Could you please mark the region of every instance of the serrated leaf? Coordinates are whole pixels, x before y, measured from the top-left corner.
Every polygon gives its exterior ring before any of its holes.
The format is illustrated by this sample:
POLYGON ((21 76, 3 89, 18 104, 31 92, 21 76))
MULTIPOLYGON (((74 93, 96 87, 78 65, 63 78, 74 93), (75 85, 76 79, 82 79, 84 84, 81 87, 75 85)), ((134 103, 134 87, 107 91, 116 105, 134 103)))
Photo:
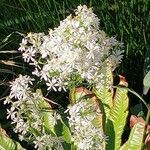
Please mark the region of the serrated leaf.
POLYGON ((103 86, 102 86, 98 89, 93 89, 93 91, 97 98, 99 99, 102 104, 101 110, 103 111, 103 121, 105 122, 104 125, 105 125, 106 118, 108 118, 110 109, 112 106, 112 101, 113 93, 108 87, 109 84, 110 86, 113 82, 113 78, 112 69, 111 62, 107 59, 106 59, 104 64, 101 69, 102 73, 103 71, 104 77, 104 82, 103 86))
POLYGON ((125 89, 117 89, 114 100, 114 105, 111 109, 110 111, 110 115, 108 117, 106 121, 106 126, 105 131, 106 129, 106 134, 109 138, 111 140, 108 140, 106 147, 107 150, 113 149, 114 150, 119 150, 121 144, 121 140, 122 134, 123 133, 126 122, 126 120, 128 113, 128 103, 127 90, 125 89))
POLYGON ((135 124, 131 131, 130 135, 129 136, 128 145, 128 149, 126 149, 126 150, 130 149, 128 150, 141 150, 142 149, 143 139, 145 127, 145 124, 141 122, 137 122, 139 123, 135 124))
POLYGON ((121 147, 120 150, 128 150, 128 142, 124 143, 121 147))
POLYGON ((98 90, 94 89, 93 91, 95 94, 97 98, 98 96, 98 99, 102 102, 104 111, 105 118, 108 118, 110 109, 112 106, 112 92, 105 88, 102 88, 98 90))
POLYGON ((25 150, 19 143, 15 141, 8 137, 8 136, 3 129, 0 129, 0 150, 25 150))
POLYGON ((102 88, 103 90, 103 88, 107 88, 108 90, 108 86, 111 85, 112 85, 113 81, 113 80, 112 65, 110 61, 111 60, 106 59, 103 63, 104 63, 101 67, 101 73, 102 73, 104 77, 102 78, 103 82, 102 86, 98 88, 100 89, 99 90, 102 88))

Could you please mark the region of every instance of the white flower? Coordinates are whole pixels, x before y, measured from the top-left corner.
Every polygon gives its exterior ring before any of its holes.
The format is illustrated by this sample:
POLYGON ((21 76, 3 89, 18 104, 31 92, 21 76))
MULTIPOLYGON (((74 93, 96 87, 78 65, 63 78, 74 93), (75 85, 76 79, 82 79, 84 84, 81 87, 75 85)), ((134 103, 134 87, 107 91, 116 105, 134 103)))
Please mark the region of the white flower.
POLYGON ((48 64, 45 64, 42 69, 40 73, 41 78, 45 80, 46 81, 50 80, 49 79, 49 72, 51 68, 52 67, 48 64))
POLYGON ((113 71, 114 70, 116 66, 120 63, 121 63, 123 56, 123 52, 125 51, 121 50, 116 50, 118 51, 113 51, 112 54, 111 54, 109 59, 110 59, 112 67, 113 67, 113 71))
POLYGON ((27 96, 27 92, 30 88, 29 89, 29 84, 33 85, 32 84, 32 82, 33 78, 32 80, 29 76, 25 76, 19 75, 19 77, 15 79, 15 81, 10 82, 11 92, 10 91, 10 96, 8 97, 12 98, 15 97, 13 98, 19 99, 26 98, 27 96))
POLYGON ((63 146, 62 145, 63 140, 62 139, 61 137, 54 137, 50 135, 46 134, 44 134, 44 135, 36 137, 36 140, 34 142, 35 146, 34 147, 39 150, 48 149, 48 150, 52 150, 52 146, 53 147, 57 150, 64 150, 63 146))
POLYGON ((92 123, 96 116, 95 109, 92 104, 89 103, 88 100, 83 100, 79 102, 71 106, 71 104, 66 111, 67 113, 68 111, 70 116, 68 117, 69 123, 70 128, 72 133, 72 140, 77 147, 77 150, 92 150, 94 149, 99 150, 103 150, 104 148, 102 143, 105 141, 105 136, 102 130, 102 129, 99 128, 94 126, 94 124, 92 123), (98 148, 95 148, 96 147, 98 148))
POLYGON ((16 116, 17 111, 16 113, 15 108, 16 107, 12 107, 9 109, 7 109, 7 115, 8 113, 7 118, 7 119, 10 118, 13 120, 16 116))
POLYGON ((38 69, 36 67, 35 69, 32 73, 32 74, 37 76, 40 77, 40 73, 38 69))
POLYGON ((4 102, 3 101, 4 105, 9 104, 11 103, 11 99, 8 95, 8 98, 7 96, 4 102))
POLYGON ((53 78, 50 80, 49 79, 47 83, 46 83, 48 87, 48 90, 54 89, 52 90, 57 91, 56 87, 55 86, 55 85, 57 81, 57 79, 53 78))
POLYGON ((25 50, 27 46, 27 40, 28 39, 24 38, 22 39, 22 43, 20 43, 20 46, 18 50, 22 52, 25 51, 25 50))
POLYGON ((26 122, 23 122, 25 121, 21 118, 20 117, 18 114, 16 117, 12 119, 12 121, 13 119, 12 124, 16 124, 15 128, 13 129, 15 133, 22 133, 20 134, 25 135, 27 133, 28 129, 29 126, 28 126, 26 122))
POLYGON ((44 144, 43 138, 39 137, 37 137, 35 142, 34 140, 34 142, 35 146, 34 146, 37 150, 37 148, 40 149, 42 147, 44 147, 45 143, 44 144))
POLYGON ((23 54, 23 58, 25 62, 30 62, 30 61, 34 62, 36 60, 34 59, 36 51, 32 46, 27 49, 26 50, 23 54))

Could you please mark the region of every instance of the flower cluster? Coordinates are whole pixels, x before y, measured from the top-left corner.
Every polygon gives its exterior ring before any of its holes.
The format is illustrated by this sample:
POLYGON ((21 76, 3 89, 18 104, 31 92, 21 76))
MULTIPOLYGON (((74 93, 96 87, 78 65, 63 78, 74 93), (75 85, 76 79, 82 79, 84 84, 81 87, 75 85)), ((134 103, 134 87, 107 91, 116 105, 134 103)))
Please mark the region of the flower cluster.
POLYGON ((15 81, 11 82, 10 83, 11 90, 10 94, 10 98, 14 98, 13 97, 17 99, 22 99, 27 97, 27 94, 30 89, 29 84, 32 85, 32 81, 35 79, 31 79, 29 76, 25 76, 19 75, 19 78, 16 78, 15 81))
POLYGON ((54 137, 48 134, 44 134, 43 136, 37 137, 36 138, 35 142, 34 140, 35 148, 38 148, 38 150, 45 150, 46 149, 51 150, 55 149, 56 150, 63 150, 64 149, 62 145, 63 140, 62 139, 58 137, 54 137))
POLYGON ((103 144, 105 142, 106 138, 101 128, 95 126, 93 122, 97 116, 93 104, 88 101, 89 100, 85 100, 81 99, 83 100, 73 105, 68 106, 68 109, 65 111, 70 113, 69 114, 70 117, 68 117, 69 123, 70 128, 72 133, 72 140, 76 146, 77 148, 77 150, 102 150, 104 149, 103 144))
POLYGON ((114 69, 120 63, 122 59, 122 55, 123 51, 121 50, 122 44, 117 41, 114 37, 108 38, 105 32, 99 29, 99 21, 98 17, 94 14, 92 9, 85 6, 80 5, 75 11, 75 16, 69 15, 67 18, 60 22, 60 25, 56 28, 50 29, 48 35, 46 35, 43 33, 30 33, 22 39, 22 42, 18 50, 22 51, 24 60, 25 61, 35 66, 35 70, 32 73, 45 80, 49 90, 53 89, 53 90, 57 91, 65 90, 69 86, 72 81, 72 76, 80 76, 81 80, 85 80, 94 85, 98 88, 105 82, 104 78, 106 78, 102 70, 105 64, 108 64, 109 69, 114 69))
MULTIPOLYGON (((47 90, 52 90, 57 91, 65 90, 71 86, 72 86, 74 79, 77 83, 84 80, 91 84, 96 88, 108 87, 111 83, 111 71, 114 70, 121 61, 123 56, 122 46, 114 37, 107 37, 106 33, 99 29, 99 18, 94 14, 92 9, 80 5, 75 11, 75 15, 69 15, 67 18, 60 22, 60 25, 56 28, 50 29, 47 35, 44 33, 30 33, 22 39, 22 41, 18 50, 21 51, 24 61, 34 66, 34 71, 31 73, 37 76, 42 80, 45 80, 47 86, 48 86, 47 90)), ((12 105, 7 111, 8 115, 7 118, 10 118, 15 126, 14 131, 20 134, 20 139, 28 139, 35 143, 35 148, 40 150, 49 149, 55 149, 62 150, 63 146, 62 144, 63 140, 55 134, 54 128, 58 120, 61 120, 61 116, 56 113, 45 100, 41 93, 32 91, 31 87, 33 79, 28 76, 19 75, 19 77, 10 83, 11 90, 9 96, 4 102, 4 104, 8 103, 12 105), (48 107, 48 111, 44 109, 48 107), (49 133, 46 131, 50 129, 49 133)), ((65 111, 69 113, 68 122, 72 135, 71 140, 78 150, 103 150, 105 145, 106 137, 103 132, 102 128, 98 127, 93 123, 98 116, 96 110, 92 103, 87 99, 82 99, 82 100, 73 105, 68 106, 68 109, 65 111)))
POLYGON ((59 150, 63 150, 62 145, 62 141, 61 137, 53 136, 51 134, 47 134, 44 122, 46 114, 49 118, 49 122, 51 122, 50 126, 53 127, 57 124, 57 120, 61 118, 57 113, 51 110, 51 108, 48 103, 44 100, 43 101, 44 98, 38 90, 35 94, 32 90, 29 85, 32 85, 32 80, 29 76, 25 76, 19 75, 19 77, 14 80, 14 81, 10 82, 11 91, 10 94, 4 102, 4 104, 11 104, 11 106, 7 111, 7 119, 11 118, 13 124, 15 125, 14 132, 18 133, 20 140, 34 141, 35 145, 35 147, 39 150, 43 150, 46 148, 50 149, 54 147, 59 150), (38 144, 41 142, 43 144, 38 144))

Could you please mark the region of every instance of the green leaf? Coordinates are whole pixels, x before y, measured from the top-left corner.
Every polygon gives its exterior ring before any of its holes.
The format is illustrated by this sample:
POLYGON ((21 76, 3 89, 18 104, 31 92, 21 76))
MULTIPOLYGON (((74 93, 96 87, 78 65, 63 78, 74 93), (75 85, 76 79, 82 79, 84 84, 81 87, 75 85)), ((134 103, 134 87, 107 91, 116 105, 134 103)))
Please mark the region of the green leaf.
POLYGON ((143 73, 144 71, 144 77, 143 84, 144 86, 143 93, 145 96, 148 92, 150 88, 150 47, 148 47, 147 50, 145 57, 144 64, 144 69, 143 73))
POLYGON ((142 143, 143 139, 145 126, 143 123, 139 122, 135 125, 133 126, 135 127, 133 127, 129 136, 129 140, 121 146, 120 150, 130 150, 128 149, 133 150, 140 150, 142 149, 143 141, 142 143))
POLYGON ((149 71, 144 78, 143 84, 145 85, 143 86, 150 87, 150 71, 149 71))
POLYGON ((64 139, 67 143, 71 143, 71 133, 69 127, 61 120, 62 125, 63 123, 63 128, 62 135, 64 139))
POLYGON ((64 142, 63 143, 62 142, 64 149, 70 149, 71 147, 71 133, 69 127, 68 127, 66 122, 63 121, 65 120, 60 119, 57 123, 55 127, 55 132, 57 135, 58 136, 63 138, 64 142))
POLYGON ((40 89, 36 89, 38 90, 36 92, 39 97, 39 100, 36 102, 38 102, 38 106, 40 109, 40 115, 43 119, 43 124, 47 133, 49 133, 53 132, 55 135, 54 126, 55 126, 53 112, 54 114, 54 112, 51 107, 51 106, 44 98, 40 89))
POLYGON ((62 136, 62 137, 66 143, 71 143, 71 133, 69 127, 68 128, 69 124, 67 127, 66 119, 64 123, 64 120, 61 118, 57 123, 55 127, 55 131, 57 135, 58 136, 62 136))
POLYGON ((133 114, 139 117, 143 117, 144 116, 144 112, 142 103, 140 103, 136 105, 135 106, 130 108, 131 115, 132 114, 133 114))
POLYGON ((121 147, 120 150, 128 150, 128 142, 124 143, 121 147))
POLYGON ((144 73, 144 78, 146 75, 150 70, 150 47, 148 47, 145 55, 144 66, 144 71, 143 69, 144 73))
POLYGON ((77 87, 79 88, 74 88, 71 90, 70 91, 69 96, 70 94, 70 98, 69 99, 71 104, 74 104, 78 102, 84 98, 86 97, 83 97, 91 94, 92 94, 92 92, 83 87, 77 87))
POLYGON ((0 150, 25 150, 19 143, 15 141, 8 137, 8 136, 3 129, 0 129, 0 150))
POLYGON ((141 122, 138 122, 132 129, 129 137, 128 144, 128 149, 133 150, 141 150, 142 149, 142 145, 143 143, 142 144, 144 134, 145 126, 145 124, 141 122))
POLYGON ((148 92, 150 88, 150 87, 146 86, 144 86, 143 89, 143 93, 145 96, 148 92))
MULTIPOLYGON (((56 121, 58 122, 56 124, 55 121, 55 115, 57 115, 55 110, 52 110, 52 108, 47 99, 43 97, 42 92, 40 89, 37 89, 36 92, 38 96, 37 103, 37 105, 39 109, 39 115, 42 117, 43 121, 43 125, 47 134, 50 134, 54 136, 61 137, 63 138, 64 142, 62 142, 62 144, 65 150, 66 149, 70 149, 71 147, 71 134, 68 126, 67 125, 67 121, 65 116, 63 120, 61 116, 60 115, 60 119, 56 121)), ((32 129, 32 132, 33 130, 35 136, 37 135, 36 131, 32 129)))
POLYGON ((106 88, 102 88, 98 90, 94 89, 93 91, 98 99, 102 102, 103 109, 104 113, 103 112, 104 118, 104 119, 108 118, 110 109, 112 106, 112 92, 110 91, 106 88))
POLYGON ((106 146, 106 150, 110 150, 111 149, 115 150, 119 150, 121 144, 121 140, 122 134, 123 133, 126 122, 126 120, 128 113, 128 103, 127 90, 125 89, 117 89, 114 100, 114 104, 110 111, 110 115, 106 119, 106 127, 105 125, 106 134, 109 138, 109 139, 106 146))

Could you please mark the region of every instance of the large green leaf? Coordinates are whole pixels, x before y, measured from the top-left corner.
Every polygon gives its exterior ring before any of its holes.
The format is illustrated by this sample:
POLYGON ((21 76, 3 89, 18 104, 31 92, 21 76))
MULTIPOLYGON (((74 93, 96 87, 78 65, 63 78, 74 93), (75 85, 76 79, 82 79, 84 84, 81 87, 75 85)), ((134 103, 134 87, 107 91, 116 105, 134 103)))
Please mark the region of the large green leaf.
POLYGON ((57 135, 58 136, 63 138, 64 142, 62 143, 65 150, 66 149, 71 149, 71 133, 69 128, 66 122, 62 119, 60 119, 57 123, 55 127, 55 132, 57 135))
POLYGON ((124 143, 121 147, 120 150, 128 150, 128 142, 124 143))
POLYGON ((46 132, 50 134, 52 131, 55 135, 54 126, 55 126, 53 112, 54 114, 54 110, 52 110, 51 105, 50 106, 49 102, 46 101, 43 96, 41 90, 38 89, 36 92, 39 97, 39 100, 37 100, 38 106, 40 109, 40 115, 43 119, 43 124, 45 128, 46 132))
POLYGON ((57 136, 61 136, 65 142, 62 143, 64 148, 69 149, 70 149, 71 145, 70 142, 71 144, 71 134, 69 128, 66 124, 64 120, 63 120, 60 115, 60 119, 57 121, 56 125, 54 122, 56 118, 54 118, 54 113, 56 113, 55 110, 52 110, 51 106, 48 101, 46 101, 42 94, 41 90, 37 89, 39 90, 36 91, 39 96, 38 105, 41 111, 40 110, 40 115, 41 115, 43 119, 43 123, 46 131, 48 134, 52 134, 52 133, 57 136))
POLYGON ((114 104, 110 111, 110 115, 106 119, 106 127, 105 125, 106 135, 107 135, 109 140, 108 141, 106 147, 107 150, 111 150, 109 149, 115 150, 119 150, 121 144, 121 140, 122 134, 123 133, 126 122, 126 120, 128 113, 128 103, 127 90, 125 89, 117 89, 116 94, 115 92, 114 104))
POLYGON ((98 99, 102 102, 103 107, 103 111, 104 119, 106 120, 107 117, 108 119, 110 109, 112 106, 112 92, 105 88, 102 88, 98 90, 94 89, 93 91, 98 99))
POLYGON ((107 123, 105 121, 107 117, 108 119, 110 109, 112 106, 112 102, 113 92, 111 91, 109 86, 112 85, 113 81, 113 75, 112 71, 111 62, 107 59, 106 59, 104 64, 101 69, 101 73, 102 71, 104 75, 103 81, 104 83, 99 89, 95 89, 94 87, 93 91, 96 96, 100 101, 102 103, 102 107, 101 108, 103 112, 104 120, 105 123, 103 124, 107 123))
POLYGON ((128 142, 128 149, 126 149, 126 150, 130 149, 128 150, 141 150, 142 148, 144 132, 145 128, 145 124, 141 122, 139 122, 135 125, 134 126, 131 131, 128 142))
POLYGON ((137 122, 139 123, 135 124, 130 133, 128 141, 124 144, 122 146, 120 149, 121 150, 140 150, 142 149, 143 141, 145 126, 145 124, 141 122, 137 122))
POLYGON ((15 141, 8 137, 8 136, 3 129, 0 129, 0 150, 25 150, 19 143, 15 141))
POLYGON ((71 133, 68 126, 61 120, 62 126, 63 126, 62 129, 63 129, 62 132, 63 139, 68 143, 71 143, 71 133))

